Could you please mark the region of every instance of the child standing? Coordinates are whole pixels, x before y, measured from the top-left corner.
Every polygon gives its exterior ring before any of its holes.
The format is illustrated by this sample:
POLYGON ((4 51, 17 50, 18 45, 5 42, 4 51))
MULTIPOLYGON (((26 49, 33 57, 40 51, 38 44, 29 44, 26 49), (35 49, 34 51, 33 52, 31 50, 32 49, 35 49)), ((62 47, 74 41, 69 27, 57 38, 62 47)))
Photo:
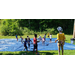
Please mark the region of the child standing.
POLYGON ((52 40, 52 34, 50 34, 50 43, 52 40))
POLYGON ((42 41, 42 45, 45 45, 45 40, 43 36, 42 41))
POLYGON ((37 39, 41 40, 42 39, 40 35, 39 34, 39 38, 37 39))
POLYGON ((48 34, 48 39, 49 37, 49 32, 48 34))
POLYGON ((46 33, 44 36, 45 42, 46 40, 46 33))
POLYGON ((33 39, 34 49, 33 50, 33 54, 35 49, 36 49, 36 54, 37 52, 37 34, 33 35, 35 36, 33 39))
POLYGON ((16 38, 18 42, 18 37, 16 33, 16 38))
POLYGON ((30 40, 32 42, 30 39, 30 38, 27 39, 28 45, 29 51, 30 49, 30 40))
POLYGON ((24 47, 23 52, 26 48, 26 51, 28 51, 27 48, 27 38, 26 37, 24 43, 24 47))
POLYGON ((60 27, 59 27, 56 29, 60 32, 57 34, 57 39, 55 40, 55 44, 57 40, 58 42, 58 53, 60 56, 60 47, 62 50, 62 56, 63 54, 63 47, 65 40, 65 36, 63 32, 62 34, 63 29, 60 27))
POLYGON ((21 41, 23 44, 23 39, 20 35, 21 41))

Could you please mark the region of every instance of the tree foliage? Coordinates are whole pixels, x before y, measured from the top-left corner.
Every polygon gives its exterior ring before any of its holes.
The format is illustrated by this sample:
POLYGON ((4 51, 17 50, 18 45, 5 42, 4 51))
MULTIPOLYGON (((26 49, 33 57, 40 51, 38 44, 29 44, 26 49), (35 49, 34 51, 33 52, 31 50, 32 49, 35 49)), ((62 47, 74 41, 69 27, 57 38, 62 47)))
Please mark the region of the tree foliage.
POLYGON ((72 19, 0 19, 0 30, 3 35, 13 35, 17 34, 21 35, 22 34, 27 34, 25 33, 29 34, 27 33, 31 34, 35 32, 42 32, 47 31, 48 32, 52 31, 54 33, 52 34, 56 34, 57 32, 57 27, 60 26, 63 28, 65 34, 72 34, 73 32, 73 28, 74 20, 72 19), (51 30, 55 30, 53 31, 51 30))

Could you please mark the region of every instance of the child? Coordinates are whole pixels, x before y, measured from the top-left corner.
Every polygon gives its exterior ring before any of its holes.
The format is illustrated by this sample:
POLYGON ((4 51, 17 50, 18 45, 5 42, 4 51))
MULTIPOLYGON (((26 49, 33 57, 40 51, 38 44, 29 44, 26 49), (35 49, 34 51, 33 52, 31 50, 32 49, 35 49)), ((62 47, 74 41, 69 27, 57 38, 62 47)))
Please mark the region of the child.
POLYGON ((39 34, 39 38, 37 39, 41 40, 42 39, 40 35, 39 34))
POLYGON ((27 40, 29 37, 30 36, 27 36, 27 40))
POLYGON ((18 42, 18 37, 16 33, 16 38, 18 42))
POLYGON ((50 34, 50 43, 52 40, 52 34, 50 34))
POLYGON ((27 48, 27 38, 25 38, 24 45, 25 49, 24 47, 23 52, 26 48, 26 51, 28 51, 27 48))
POLYGON ((45 40, 43 36, 42 41, 42 45, 45 45, 45 40))
POLYGON ((36 55, 37 53, 37 34, 33 35, 35 36, 33 39, 34 49, 33 50, 33 54, 35 49, 36 49, 36 55))
POLYGON ((46 40, 46 33, 44 36, 45 42, 46 40))
POLYGON ((21 41, 23 44, 23 39, 20 35, 21 41))
POLYGON ((49 32, 48 34, 48 39, 49 37, 49 32))
POLYGON ((32 42, 29 37, 27 41, 28 43, 28 47, 30 51, 30 40, 32 42))
POLYGON ((58 42, 58 53, 60 56, 60 47, 62 50, 62 56, 63 54, 63 46, 65 41, 65 37, 64 33, 61 32, 63 31, 61 27, 59 27, 56 29, 60 32, 57 34, 57 39, 55 40, 55 44, 57 40, 58 42))

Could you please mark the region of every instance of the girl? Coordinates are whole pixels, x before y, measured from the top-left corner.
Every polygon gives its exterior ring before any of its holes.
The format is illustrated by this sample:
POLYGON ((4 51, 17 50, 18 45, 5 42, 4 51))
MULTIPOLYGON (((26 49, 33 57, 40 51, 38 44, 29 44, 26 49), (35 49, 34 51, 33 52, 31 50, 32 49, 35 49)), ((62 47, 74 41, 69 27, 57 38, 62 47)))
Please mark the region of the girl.
POLYGON ((45 45, 45 40, 43 36, 42 41, 42 45, 45 45))
POLYGON ((46 40, 46 33, 44 36, 45 42, 46 40))
POLYGON ((60 47, 62 50, 62 56, 63 54, 63 47, 65 40, 65 36, 63 32, 62 34, 63 29, 60 27, 59 27, 56 29, 60 32, 57 34, 57 39, 55 40, 55 44, 57 40, 58 42, 58 53, 60 56, 60 47))

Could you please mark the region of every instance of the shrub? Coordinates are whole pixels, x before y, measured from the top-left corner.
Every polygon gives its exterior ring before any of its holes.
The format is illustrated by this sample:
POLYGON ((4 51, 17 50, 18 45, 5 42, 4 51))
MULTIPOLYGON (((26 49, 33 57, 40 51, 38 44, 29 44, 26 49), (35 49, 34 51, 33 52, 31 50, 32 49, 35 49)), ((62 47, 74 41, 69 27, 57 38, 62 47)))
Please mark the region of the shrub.
POLYGON ((53 28, 49 28, 45 30, 47 31, 44 33, 48 32, 52 34, 57 34, 57 31, 53 28))
POLYGON ((9 34, 9 30, 8 26, 4 26, 6 25, 2 26, 4 25, 1 26, 1 31, 2 35, 6 35, 5 36, 9 34))

